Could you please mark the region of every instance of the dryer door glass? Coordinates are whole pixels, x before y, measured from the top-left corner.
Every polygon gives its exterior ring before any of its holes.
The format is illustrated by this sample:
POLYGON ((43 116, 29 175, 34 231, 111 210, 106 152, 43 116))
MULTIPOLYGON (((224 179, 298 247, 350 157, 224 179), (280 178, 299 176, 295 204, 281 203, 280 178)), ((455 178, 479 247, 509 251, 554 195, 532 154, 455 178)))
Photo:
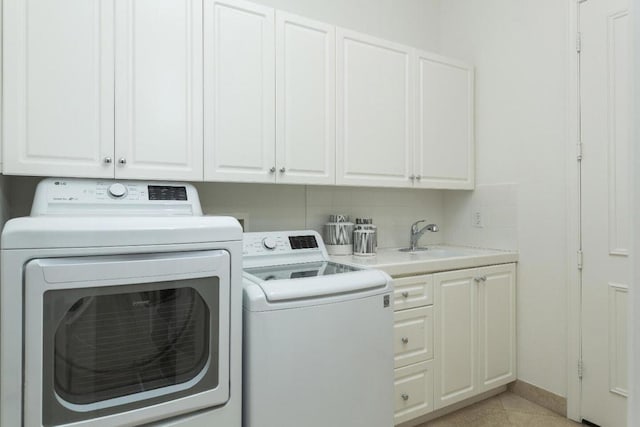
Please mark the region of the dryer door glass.
MULTIPOLYGON (((167 287, 166 283, 154 283, 153 287, 162 290, 156 290, 87 296, 75 298, 72 291, 55 291, 45 294, 45 306, 57 307, 57 313, 52 313, 58 322, 53 341, 54 365, 53 375, 55 391, 65 401, 75 404, 88 404, 187 382, 200 374, 208 360, 210 344, 217 348, 217 342, 210 343, 210 339, 217 340, 217 334, 209 335, 210 314, 207 303, 194 287, 167 287)), ((210 379, 213 386, 217 386, 217 374, 210 379)))

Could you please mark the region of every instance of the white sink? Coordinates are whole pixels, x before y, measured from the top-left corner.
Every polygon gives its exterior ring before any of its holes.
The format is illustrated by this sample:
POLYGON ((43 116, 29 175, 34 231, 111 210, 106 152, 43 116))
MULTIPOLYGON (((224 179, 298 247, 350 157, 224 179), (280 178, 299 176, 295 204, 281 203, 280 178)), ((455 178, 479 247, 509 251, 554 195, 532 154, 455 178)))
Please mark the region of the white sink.
POLYGON ((470 255, 469 251, 460 250, 454 249, 442 248, 432 247, 434 248, 424 247, 419 247, 412 251, 410 248, 403 248, 399 249, 399 251, 408 253, 414 255, 418 255, 427 257, 440 258, 447 258, 465 256, 470 255))

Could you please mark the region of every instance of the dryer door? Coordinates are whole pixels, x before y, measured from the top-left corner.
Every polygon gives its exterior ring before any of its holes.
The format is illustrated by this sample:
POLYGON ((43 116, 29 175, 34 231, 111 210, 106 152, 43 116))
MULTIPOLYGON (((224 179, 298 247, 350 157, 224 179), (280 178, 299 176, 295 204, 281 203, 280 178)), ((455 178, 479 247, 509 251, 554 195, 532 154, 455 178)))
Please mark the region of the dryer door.
POLYGON ((73 423, 92 426, 137 425, 224 403, 229 399, 229 327, 230 257, 226 251, 200 251, 194 252, 95 257, 82 257, 32 260, 25 267, 25 425, 55 425, 73 423))

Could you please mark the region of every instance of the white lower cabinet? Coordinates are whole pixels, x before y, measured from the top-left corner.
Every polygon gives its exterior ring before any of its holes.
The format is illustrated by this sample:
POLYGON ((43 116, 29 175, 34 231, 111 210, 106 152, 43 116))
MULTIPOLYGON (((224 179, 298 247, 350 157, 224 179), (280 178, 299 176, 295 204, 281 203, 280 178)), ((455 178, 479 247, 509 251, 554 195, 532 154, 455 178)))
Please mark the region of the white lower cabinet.
POLYGON ((516 379, 516 321, 515 304, 516 264, 499 265, 394 279, 395 312, 394 323, 395 409, 395 424, 400 424, 506 384, 516 379))
POLYGON ((502 265, 434 274, 434 302, 435 346, 437 350, 435 360, 435 397, 434 408, 439 409, 510 382, 516 379, 515 324, 515 264, 502 265))

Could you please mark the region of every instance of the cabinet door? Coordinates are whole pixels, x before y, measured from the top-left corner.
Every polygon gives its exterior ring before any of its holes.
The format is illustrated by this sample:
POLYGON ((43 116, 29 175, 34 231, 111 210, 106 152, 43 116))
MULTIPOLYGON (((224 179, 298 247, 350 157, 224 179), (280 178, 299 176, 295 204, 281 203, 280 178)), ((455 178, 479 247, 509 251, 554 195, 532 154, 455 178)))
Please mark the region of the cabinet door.
POLYGON ((205 0, 204 41, 204 112, 204 158, 205 180, 215 180, 257 182, 275 182, 275 84, 274 9, 239 0, 205 0))
POLYGON ((335 184, 335 27, 278 11, 276 15, 276 152, 277 182, 305 184, 335 184))
POLYGON ((477 333, 476 322, 477 314, 476 309, 477 285, 475 280, 477 269, 471 269, 442 273, 434 275, 435 346, 437 350, 435 372, 435 400, 434 405, 436 409, 461 401, 476 394, 476 349, 477 333))
POLYGON ((479 367, 478 392, 483 392, 508 383, 516 379, 516 355, 515 268, 513 264, 480 268, 477 273, 480 278, 478 292, 478 339, 478 361, 479 367))
POLYGON ((116 164, 115 174, 117 178, 202 180, 202 0, 118 0, 116 10, 116 140, 115 146, 116 164))
POLYGON ((415 167, 416 175, 416 186, 427 188, 471 189, 474 187, 474 78, 473 69, 468 65, 439 56, 422 52, 417 54, 416 145, 415 167))
POLYGON ((412 166, 410 162, 413 143, 413 85, 412 56, 410 48, 339 28, 337 34, 337 183, 345 185, 360 185, 406 187, 413 186, 409 177, 412 166))
POLYGON ((114 53, 113 42, 114 0, 4 0, 4 87, 3 120, 4 124, 3 147, 4 173, 12 174, 99 177, 113 177, 114 111, 114 53))

